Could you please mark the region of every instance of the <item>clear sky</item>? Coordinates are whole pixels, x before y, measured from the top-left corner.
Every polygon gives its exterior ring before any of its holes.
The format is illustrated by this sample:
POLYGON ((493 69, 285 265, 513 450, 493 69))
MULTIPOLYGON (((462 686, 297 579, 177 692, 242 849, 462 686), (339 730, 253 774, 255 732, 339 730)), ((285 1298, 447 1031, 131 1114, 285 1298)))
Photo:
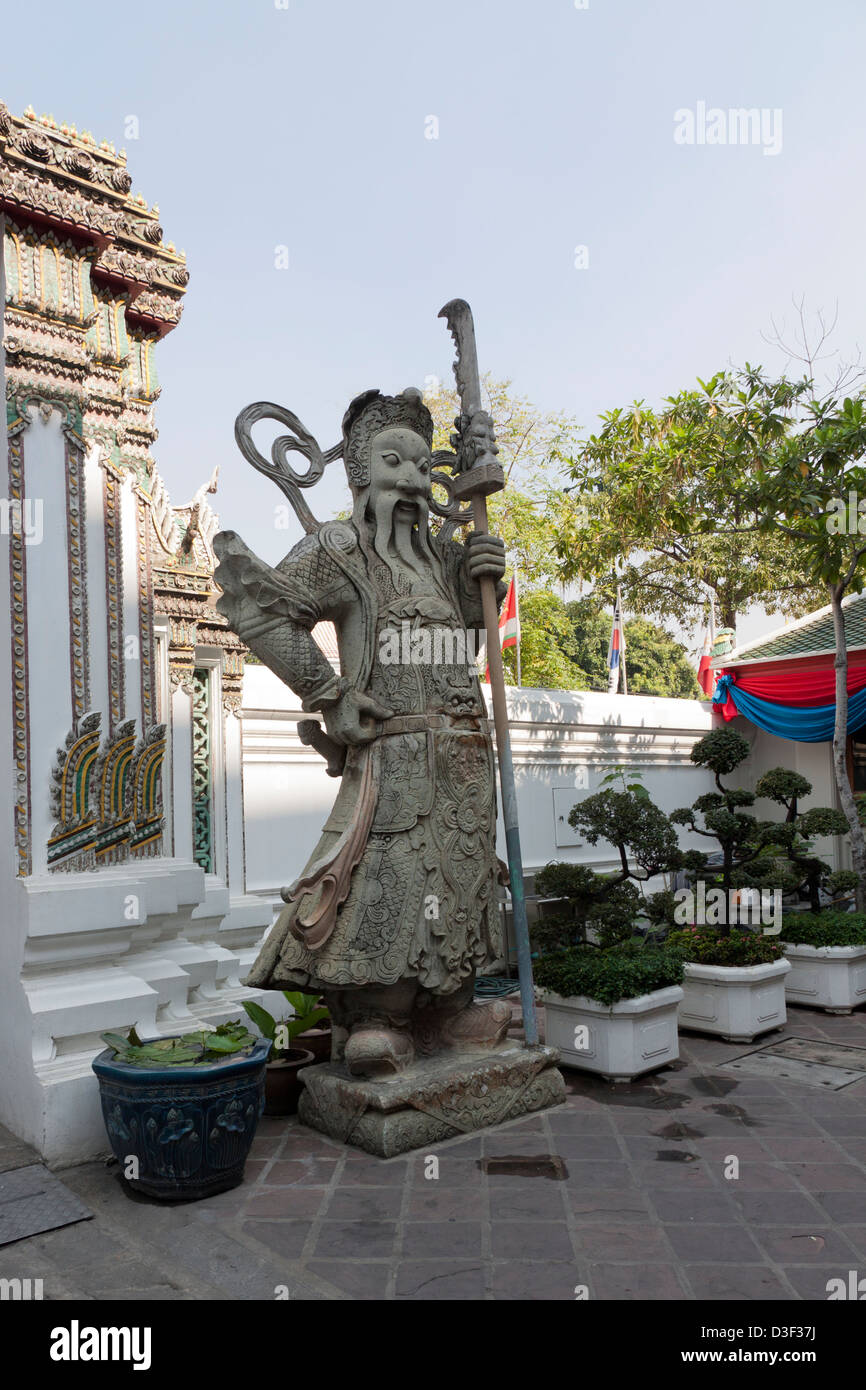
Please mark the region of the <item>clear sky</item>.
MULTIPOLYGON (((0 96, 18 114, 29 104, 127 149, 134 189, 158 204, 166 238, 186 249, 191 277, 182 324, 160 347, 157 460, 175 502, 184 502, 219 462, 218 512, 268 559, 276 559, 297 534, 274 531, 275 488, 245 465, 233 444, 233 417, 250 400, 271 399, 292 408, 326 447, 337 440, 341 415, 352 394, 371 385, 390 391, 450 373, 451 341, 436 312, 450 297, 465 296, 475 309, 481 364, 545 407, 568 410, 589 427, 601 411, 640 396, 652 402, 731 362, 748 360, 781 369, 785 360, 761 340, 773 317, 793 326, 792 293, 840 317, 834 343, 845 357, 856 351, 866 308, 863 268, 866 8, 860 0, 654 0, 591 0, 581 9, 571 0, 332 0, 151 0, 147 7, 118 0, 43 0, 37 7, 7 4, 0 25, 0 96), (675 113, 706 108, 761 108, 778 124, 764 144, 677 144, 675 113), (288 247, 289 269, 275 267, 277 247, 288 247), (587 247, 588 266, 575 268, 577 246, 587 247), (124 135, 131 115, 138 119, 139 139, 124 135)), ((309 496, 318 515, 330 514, 343 495, 336 478, 309 496)))

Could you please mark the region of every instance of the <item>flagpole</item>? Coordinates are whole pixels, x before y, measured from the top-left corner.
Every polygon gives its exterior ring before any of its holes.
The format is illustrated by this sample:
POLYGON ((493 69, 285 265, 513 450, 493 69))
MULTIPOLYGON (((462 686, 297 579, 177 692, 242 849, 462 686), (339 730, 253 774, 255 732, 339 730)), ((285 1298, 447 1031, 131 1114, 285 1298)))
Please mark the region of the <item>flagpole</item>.
POLYGON ((620 586, 617 586, 617 607, 619 616, 620 636, 620 659, 622 670, 622 687, 624 696, 628 694, 627 676, 625 654, 625 645, 624 624, 620 586))
POLYGON ((516 636, 516 666, 517 686, 521 688, 521 635, 519 601, 518 570, 515 564, 514 573, 515 614, 517 627, 516 636))

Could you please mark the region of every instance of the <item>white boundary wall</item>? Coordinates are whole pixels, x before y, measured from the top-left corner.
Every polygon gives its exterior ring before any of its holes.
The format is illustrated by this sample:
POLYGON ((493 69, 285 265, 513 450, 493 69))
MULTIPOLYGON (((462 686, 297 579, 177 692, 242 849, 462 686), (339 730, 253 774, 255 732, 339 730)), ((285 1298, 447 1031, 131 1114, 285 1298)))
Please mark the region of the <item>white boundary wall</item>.
MULTIPOLYGON (((690 747, 714 725, 708 702, 583 692, 509 688, 508 697, 524 866, 528 875, 555 858, 590 864, 601 871, 619 866, 603 846, 581 846, 566 819, 574 803, 599 787, 601 778, 618 765, 639 767, 652 799, 666 812, 688 804, 713 785, 709 775, 689 762, 690 747)), ((245 670, 242 713, 247 889, 279 898, 279 890, 298 876, 315 844, 340 783, 327 776, 321 756, 300 744, 296 729, 302 714, 299 701, 265 666, 249 664, 245 670)), ((499 854, 506 857, 500 822, 499 854)))

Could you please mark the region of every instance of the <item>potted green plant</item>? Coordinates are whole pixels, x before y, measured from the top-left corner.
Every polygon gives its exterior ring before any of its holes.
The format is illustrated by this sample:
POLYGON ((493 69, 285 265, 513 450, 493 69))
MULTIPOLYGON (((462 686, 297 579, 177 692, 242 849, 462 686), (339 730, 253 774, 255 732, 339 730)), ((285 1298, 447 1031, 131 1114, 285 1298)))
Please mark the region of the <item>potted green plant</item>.
POLYGON ((330 1024, 330 1014, 321 997, 294 991, 284 991, 285 996, 294 1011, 294 1018, 298 1023, 298 1029, 293 1036, 295 1041, 301 1046, 312 1053, 316 1063, 329 1062, 331 1058, 332 1030, 330 1024))
POLYGON ((677 1007, 682 997, 683 964, 680 956, 634 941, 637 917, 648 908, 641 895, 645 882, 676 867, 680 861, 676 832, 639 781, 625 782, 625 775, 611 774, 605 781, 622 780, 622 791, 608 786, 577 804, 569 814, 569 822, 591 845, 603 840, 614 847, 621 867, 611 874, 599 874, 586 866, 552 862, 535 877, 538 892, 566 903, 566 911, 533 930, 534 944, 548 951, 535 966, 535 979, 543 991, 547 1043, 558 1048, 564 1065, 594 1072, 612 1080, 626 1080, 665 1065, 678 1057, 677 1007))
POLYGON ((317 1061, 312 1048, 292 1045, 307 1035, 329 1016, 327 1008, 319 1005, 317 996, 284 990, 284 994, 294 1011, 290 1017, 278 1020, 261 1005, 251 1001, 245 1001, 243 1006, 248 1016, 272 1046, 271 1058, 267 1064, 265 1086, 265 1113, 271 1115, 286 1115, 296 1113, 302 1085, 299 1074, 302 1068, 317 1061))
POLYGON ((677 1009, 682 999, 683 961, 680 953, 660 947, 633 943, 601 949, 581 944, 541 958, 535 966, 535 981, 544 990, 545 1042, 559 1050, 563 1065, 599 1074, 610 1081, 627 1081, 678 1059, 677 1009))
POLYGON ((749 811, 756 798, 754 793, 722 783, 722 776, 732 773, 751 752, 747 740, 734 730, 719 728, 698 740, 691 752, 691 761, 713 772, 717 790, 700 796, 691 807, 673 811, 671 822, 684 825, 694 834, 716 841, 721 849, 715 866, 704 851, 688 850, 682 860, 692 878, 692 887, 675 893, 674 926, 665 941, 685 954, 685 970, 679 1023, 693 1030, 721 1036, 729 1041, 744 1042, 786 1023, 785 978, 791 968, 777 937, 751 928, 763 926, 759 884, 773 883, 777 870, 775 859, 780 831, 779 822, 759 822, 749 811))
POLYGON ((240 1184, 264 1100, 265 1067, 270 1046, 238 1021, 224 1024, 214 1030, 142 1041, 133 1025, 126 1037, 115 1033, 102 1034, 107 1046, 91 1063, 99 1083, 103 1115, 111 1147, 129 1186, 163 1200, 197 1200, 240 1184))
POLYGON ((866 1004, 866 914, 826 910, 817 913, 803 912, 787 914, 783 920, 782 935, 785 954, 792 968, 786 982, 786 993, 791 1003, 806 1005, 836 1014, 850 1014, 853 1009, 866 1004))

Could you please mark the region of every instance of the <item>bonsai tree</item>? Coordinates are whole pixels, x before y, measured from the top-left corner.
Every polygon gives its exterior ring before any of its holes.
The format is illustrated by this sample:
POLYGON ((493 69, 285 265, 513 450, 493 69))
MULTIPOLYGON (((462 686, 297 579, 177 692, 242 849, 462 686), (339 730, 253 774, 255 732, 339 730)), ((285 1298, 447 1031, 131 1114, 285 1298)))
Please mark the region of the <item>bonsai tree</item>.
POLYGON ((578 941, 588 945, 588 929, 594 929, 603 948, 628 940, 633 933, 634 921, 644 902, 637 885, 679 866, 681 858, 675 830, 666 816, 651 802, 644 787, 632 783, 623 792, 608 788, 593 794, 572 808, 567 821, 582 834, 588 845, 607 840, 619 854, 620 870, 602 875, 585 866, 559 862, 550 864, 536 876, 536 887, 542 894, 567 900, 570 907, 570 916, 535 929, 540 944, 558 949, 578 941))
POLYGON ((812 784, 799 773, 779 767, 766 772, 756 784, 756 797, 770 799, 786 810, 785 820, 772 826, 773 843, 781 848, 787 861, 788 873, 778 876, 778 882, 772 883, 772 872, 768 877, 770 885, 795 890, 806 889, 812 913, 820 911, 820 892, 823 887, 833 894, 856 889, 859 875, 850 870, 832 871, 827 863, 812 852, 812 841, 815 837, 847 834, 849 821, 841 811, 825 807, 813 807, 804 812, 799 809, 799 800, 811 794, 812 784))
POLYGON ((694 833, 717 842, 721 852, 721 866, 710 868, 708 855, 704 851, 691 850, 683 853, 683 863, 695 879, 700 877, 710 889, 721 888, 724 894, 724 909, 718 925, 719 936, 727 936, 731 926, 729 908, 734 890, 747 886, 755 886, 763 880, 759 870, 767 868, 767 846, 773 839, 772 823, 761 823, 745 809, 755 804, 756 794, 742 789, 729 787, 720 780, 743 762, 750 752, 748 741, 736 731, 719 727, 698 740, 691 750, 691 761, 697 765, 708 768, 714 775, 717 791, 700 795, 691 807, 676 809, 669 820, 686 827, 694 833))

